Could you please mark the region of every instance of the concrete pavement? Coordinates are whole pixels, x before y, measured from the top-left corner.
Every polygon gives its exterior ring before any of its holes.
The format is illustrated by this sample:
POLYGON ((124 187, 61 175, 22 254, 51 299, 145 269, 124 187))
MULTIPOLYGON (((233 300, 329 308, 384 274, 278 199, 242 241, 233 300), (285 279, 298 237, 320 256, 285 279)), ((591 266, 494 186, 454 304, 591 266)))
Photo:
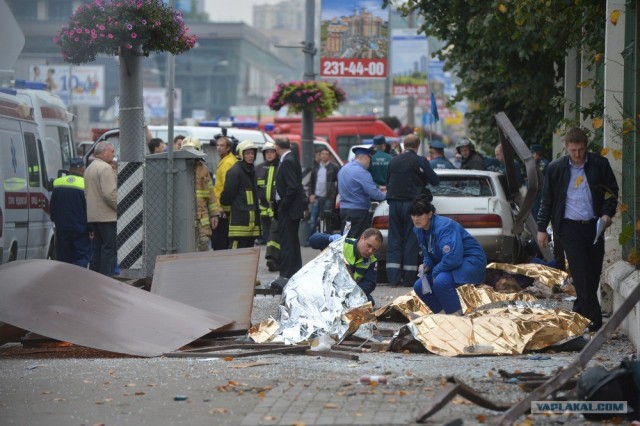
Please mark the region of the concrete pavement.
MULTIPOLYGON (((429 354, 373 353, 359 354, 359 361, 300 355, 269 355, 229 360, 213 359, 196 359, 109 357, 105 354, 83 358, 52 358, 49 354, 35 353, 29 356, 5 356, 14 349, 5 344, 0 355, 0 425, 211 425, 397 425, 412 424, 415 415, 440 388, 446 376, 455 375, 492 400, 512 403, 525 396, 517 384, 503 383, 497 369, 509 371, 534 371, 550 375, 574 359, 575 353, 550 354, 549 359, 534 359, 529 356, 447 358, 429 354), (386 375, 389 384, 374 386, 359 384, 361 375, 386 375), (186 402, 173 400, 178 394, 187 396, 186 402)), ((484 418, 495 418, 499 414, 479 407, 457 397, 430 420, 429 424, 444 424, 459 417, 467 424, 476 424, 484 418)), ((619 336, 604 347, 589 364, 613 368, 635 350, 627 339, 619 336)), ((254 300, 253 323, 276 315, 279 297, 257 296, 254 300)), ((584 419, 579 414, 567 417, 538 415, 531 418, 534 424, 584 424, 584 419)), ((380 306, 410 289, 379 286, 373 293, 380 306)), ((262 258, 259 277, 266 286, 277 274, 268 272, 262 258)), ((395 323, 380 323, 379 328, 394 330, 402 325, 395 323)), ((305 248, 302 254, 306 262, 318 252, 305 248)))

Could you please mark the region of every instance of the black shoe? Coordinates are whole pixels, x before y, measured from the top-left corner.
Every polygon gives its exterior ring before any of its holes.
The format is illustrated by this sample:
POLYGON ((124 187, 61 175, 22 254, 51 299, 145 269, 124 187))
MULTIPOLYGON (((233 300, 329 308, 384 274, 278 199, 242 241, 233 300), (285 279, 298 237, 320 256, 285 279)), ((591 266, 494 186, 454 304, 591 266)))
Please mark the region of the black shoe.
POLYGON ((282 294, 284 286, 288 283, 288 279, 280 276, 270 284, 270 288, 277 291, 277 294, 282 294))
POLYGON ((588 328, 589 330, 589 332, 596 332, 600 330, 602 326, 602 325, 601 321, 600 323, 591 323, 588 328))
POLYGON ((267 261, 267 263, 266 264, 269 272, 275 272, 279 270, 279 267, 273 262, 267 261))

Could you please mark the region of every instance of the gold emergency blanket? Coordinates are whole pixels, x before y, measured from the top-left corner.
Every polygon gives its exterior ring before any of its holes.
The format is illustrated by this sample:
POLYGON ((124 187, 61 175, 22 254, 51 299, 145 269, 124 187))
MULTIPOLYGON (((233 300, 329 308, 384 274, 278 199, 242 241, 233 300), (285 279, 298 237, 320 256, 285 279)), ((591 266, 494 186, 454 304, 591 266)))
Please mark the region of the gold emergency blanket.
POLYGON ((535 296, 525 293, 503 293, 497 292, 486 286, 479 287, 471 284, 467 284, 456 289, 462 308, 462 312, 465 314, 469 313, 477 308, 491 303, 509 301, 533 301, 537 300, 535 296))
POLYGON ((393 311, 397 311, 408 320, 424 315, 431 314, 433 313, 427 306, 416 294, 413 290, 406 294, 398 297, 388 304, 383 306, 375 311, 375 316, 379 318, 391 315, 393 311))
POLYGON ((533 278, 540 281, 551 288, 555 286, 561 286, 568 277, 567 273, 558 269, 539 264, 530 263, 528 264, 520 264, 516 265, 504 263, 490 263, 486 268, 493 269, 497 269, 514 274, 517 274, 533 278))
POLYGON ((576 313, 562 309, 516 308, 500 308, 476 312, 467 316, 462 316, 438 314, 423 316, 409 323, 399 331, 399 336, 406 336, 409 332, 429 351, 436 354, 446 356, 488 354, 501 355, 510 355, 521 354, 526 351, 538 350, 569 338, 580 336, 590 321, 576 313))
MULTIPOLYGON (((488 287, 469 284, 456 288, 462 307, 463 313, 468 313, 481 306, 497 302, 520 301, 533 301, 537 300, 534 295, 523 293, 499 293, 488 287)), ((391 315, 391 311, 396 311, 403 315, 408 321, 424 315, 433 314, 427 306, 416 294, 412 289, 409 293, 398 297, 388 304, 383 306, 375 311, 375 316, 379 318, 391 315)))
POLYGON ((372 314, 371 304, 362 307, 368 303, 366 296, 350 275, 343 257, 344 237, 333 242, 319 255, 300 269, 288 282, 284 289, 279 308, 280 322, 270 318, 251 328, 249 335, 255 342, 278 342, 288 344, 298 344, 310 342, 327 334, 337 343, 356 330, 364 323, 376 319, 372 314), (354 308, 360 308, 353 313, 354 308), (278 324, 277 329, 274 324, 278 324))

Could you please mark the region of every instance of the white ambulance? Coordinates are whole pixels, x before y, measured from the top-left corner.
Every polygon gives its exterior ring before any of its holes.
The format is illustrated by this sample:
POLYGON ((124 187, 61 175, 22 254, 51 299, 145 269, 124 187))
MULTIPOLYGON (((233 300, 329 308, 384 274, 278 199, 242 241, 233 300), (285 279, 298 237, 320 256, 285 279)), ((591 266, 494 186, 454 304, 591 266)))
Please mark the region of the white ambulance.
POLYGON ((39 258, 55 258, 54 239, 54 226, 49 216, 49 203, 53 181, 62 170, 68 170, 74 151, 69 124, 73 117, 67 110, 60 98, 47 92, 45 84, 16 80, 14 87, 0 88, 0 177, 2 184, 0 199, 0 264, 16 260, 39 258))

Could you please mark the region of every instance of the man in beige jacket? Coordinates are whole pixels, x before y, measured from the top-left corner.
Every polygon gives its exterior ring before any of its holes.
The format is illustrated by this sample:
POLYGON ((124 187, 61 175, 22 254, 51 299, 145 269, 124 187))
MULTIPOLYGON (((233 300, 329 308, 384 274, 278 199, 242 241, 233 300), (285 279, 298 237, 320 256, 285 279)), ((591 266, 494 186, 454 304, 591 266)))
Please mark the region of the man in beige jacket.
POLYGON ((87 202, 87 219, 93 234, 93 253, 89 269, 108 276, 114 275, 117 259, 116 243, 117 225, 117 175, 111 164, 115 154, 113 145, 106 140, 96 145, 94 152, 95 159, 85 171, 85 194, 87 202))

